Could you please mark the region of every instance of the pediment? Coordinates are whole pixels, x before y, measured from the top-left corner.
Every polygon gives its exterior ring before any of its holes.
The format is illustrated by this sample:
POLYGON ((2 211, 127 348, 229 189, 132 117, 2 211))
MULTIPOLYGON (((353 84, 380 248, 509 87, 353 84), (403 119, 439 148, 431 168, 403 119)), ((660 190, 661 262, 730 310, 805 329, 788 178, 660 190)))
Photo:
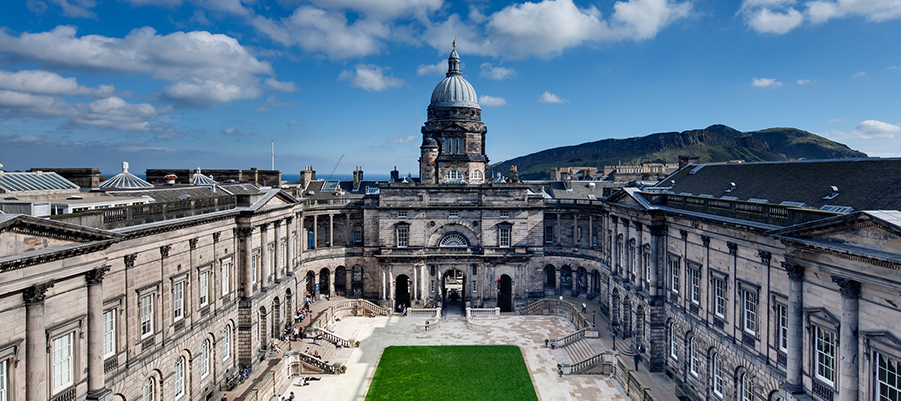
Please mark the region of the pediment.
POLYGON ((20 254, 27 252, 110 239, 119 237, 118 235, 106 231, 45 219, 24 215, 16 215, 12 216, 4 216, 0 223, 0 258, 20 254))
POLYGON ((42 236, 43 233, 38 233, 0 232, 0 257, 4 257, 31 251, 72 244, 77 241, 67 240, 50 236, 42 236))
POLYGON ((611 203, 616 203, 646 209, 648 208, 648 205, 636 198, 642 196, 635 192, 631 190, 623 189, 618 191, 609 197, 607 201, 611 203))
POLYGON ((858 212, 852 214, 830 218, 781 230, 778 234, 785 237, 814 241, 824 243, 832 243, 852 246, 893 253, 897 253, 901 246, 901 227, 895 224, 892 215, 897 212, 858 212))

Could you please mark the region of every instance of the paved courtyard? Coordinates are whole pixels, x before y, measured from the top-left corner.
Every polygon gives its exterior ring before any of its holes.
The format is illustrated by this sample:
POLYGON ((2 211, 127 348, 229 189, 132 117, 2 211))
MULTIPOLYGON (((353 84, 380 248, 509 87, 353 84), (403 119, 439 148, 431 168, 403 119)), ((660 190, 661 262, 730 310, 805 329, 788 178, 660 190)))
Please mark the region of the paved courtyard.
MULTIPOLYGON (((439 329, 429 332, 415 332, 415 325, 423 323, 427 319, 394 315, 389 317, 347 317, 336 323, 334 331, 343 337, 361 341, 361 348, 353 349, 346 363, 348 373, 341 375, 317 375, 321 380, 304 387, 294 386, 298 379, 294 378, 283 395, 287 396, 292 390, 298 399, 333 400, 359 400, 364 398, 383 350, 388 346, 399 345, 515 345, 520 347, 539 399, 544 400, 620 400, 625 399, 621 390, 613 379, 600 375, 572 375, 558 376, 555 369, 556 363, 550 349, 544 348, 544 338, 558 338, 575 331, 571 323, 564 318, 549 316, 506 316, 477 319, 477 323, 491 327, 491 333, 478 332, 467 328, 464 320, 459 316, 452 315, 441 321, 439 329)), ((448 367, 462 369, 466 367, 448 367)))

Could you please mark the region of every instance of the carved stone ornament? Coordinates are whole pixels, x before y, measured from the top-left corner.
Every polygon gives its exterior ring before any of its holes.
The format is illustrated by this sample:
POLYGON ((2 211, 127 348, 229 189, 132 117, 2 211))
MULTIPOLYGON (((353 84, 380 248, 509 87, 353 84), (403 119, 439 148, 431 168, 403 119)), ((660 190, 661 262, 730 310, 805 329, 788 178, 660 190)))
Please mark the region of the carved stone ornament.
POLYGON ((842 297, 847 298, 860 298, 860 282, 838 276, 832 276, 832 281, 839 285, 842 297))
POLYGON ((253 232, 253 228, 251 227, 237 227, 236 229, 236 233, 239 238, 247 238, 251 237, 253 232))
POLYGON ((126 269, 130 269, 134 267, 135 259, 136 261, 137 254, 130 254, 124 256, 124 261, 126 268, 126 269))
POLYGON ((667 226, 665 225, 651 225, 653 226, 649 226, 649 230, 652 236, 661 236, 666 234, 667 232, 667 226))
POLYGON ((293 222, 294 218, 295 217, 291 216, 285 219, 286 223, 290 225, 293 222))
POLYGON ((734 254, 733 255, 737 254, 737 250, 738 246, 737 243, 731 242, 727 242, 727 246, 730 252, 730 254, 734 254))
POLYGON ((106 273, 110 270, 110 266, 102 266, 87 272, 86 273, 86 283, 89 285, 94 284, 98 284, 102 283, 102 281, 106 273))
POLYGON ((688 232, 685 230, 680 230, 679 232, 682 239, 685 240, 687 238, 688 232))
POLYGON ((704 246, 709 246, 710 242, 710 237, 706 235, 701 235, 701 239, 704 246))
POLYGON ((266 231, 268 228, 269 223, 262 223, 258 225, 261 231, 266 231))
POLYGON ((772 256, 770 252, 762 250, 758 250, 758 255, 761 259, 761 263, 765 265, 769 265, 771 261, 771 256, 772 256))
POLYGON ((277 220, 272 223, 275 229, 278 229, 281 225, 281 220, 277 220))
POLYGON ((48 289, 53 287, 55 283, 51 282, 42 283, 36 284, 23 290, 23 298, 26 304, 43 303, 45 298, 45 294, 48 289))
POLYGON ((162 258, 164 258, 164 259, 169 257, 169 252, 171 248, 171 245, 164 245, 160 247, 160 253, 162 258))
POLYGON ((191 250, 195 250, 197 246, 198 240, 198 238, 191 238, 193 239, 189 239, 189 245, 191 250))
POLYGON ((213 238, 214 242, 218 242, 220 238, 221 234, 221 232, 215 232, 217 233, 213 233, 213 238))
POLYGON ((795 281, 799 281, 803 280, 804 276, 804 267, 800 265, 788 262, 782 262, 782 266, 786 271, 788 273, 789 279, 795 281))

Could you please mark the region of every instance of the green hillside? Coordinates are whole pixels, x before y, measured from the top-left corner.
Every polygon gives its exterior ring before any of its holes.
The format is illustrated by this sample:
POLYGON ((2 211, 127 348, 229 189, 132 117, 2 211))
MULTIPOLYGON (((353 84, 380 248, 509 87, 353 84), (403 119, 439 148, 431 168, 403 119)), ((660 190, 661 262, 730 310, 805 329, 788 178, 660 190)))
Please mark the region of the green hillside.
POLYGON ((749 132, 742 132, 723 125, 713 125, 705 129, 651 134, 646 136, 623 139, 608 139, 571 146, 549 149, 495 164, 490 167, 491 173, 497 172, 506 175, 511 165, 516 165, 522 179, 547 179, 551 167, 596 167, 600 169, 607 165, 633 165, 650 162, 677 163, 679 155, 699 156, 701 162, 723 162, 733 160, 743 160, 748 162, 765 161, 775 161, 800 158, 821 159, 867 157, 864 153, 853 150, 844 145, 805 131, 792 128, 774 128, 749 132))

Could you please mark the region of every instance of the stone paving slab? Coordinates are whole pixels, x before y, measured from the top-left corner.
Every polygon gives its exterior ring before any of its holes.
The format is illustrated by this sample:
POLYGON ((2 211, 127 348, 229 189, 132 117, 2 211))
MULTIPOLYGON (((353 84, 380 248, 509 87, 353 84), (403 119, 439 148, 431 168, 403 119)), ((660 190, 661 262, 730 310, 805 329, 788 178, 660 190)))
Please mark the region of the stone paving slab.
POLYGON ((334 400, 357 400, 364 399, 382 352, 386 347, 396 345, 516 345, 521 349, 539 400, 625 400, 623 393, 613 379, 599 375, 572 375, 558 376, 555 368, 557 361, 549 348, 544 348, 544 339, 561 337, 574 331, 572 324, 564 318, 551 316, 506 316, 478 319, 476 323, 492 327, 490 333, 477 332, 467 328, 464 320, 456 315, 442 320, 439 329, 428 332, 415 332, 415 325, 422 323, 424 319, 396 316, 365 317, 346 317, 334 325, 334 332, 346 338, 351 338, 361 341, 361 348, 353 349, 346 363, 348 373, 341 375, 319 375, 322 379, 304 387, 294 386, 298 379, 294 378, 284 393, 286 397, 293 391, 297 399, 334 400))

